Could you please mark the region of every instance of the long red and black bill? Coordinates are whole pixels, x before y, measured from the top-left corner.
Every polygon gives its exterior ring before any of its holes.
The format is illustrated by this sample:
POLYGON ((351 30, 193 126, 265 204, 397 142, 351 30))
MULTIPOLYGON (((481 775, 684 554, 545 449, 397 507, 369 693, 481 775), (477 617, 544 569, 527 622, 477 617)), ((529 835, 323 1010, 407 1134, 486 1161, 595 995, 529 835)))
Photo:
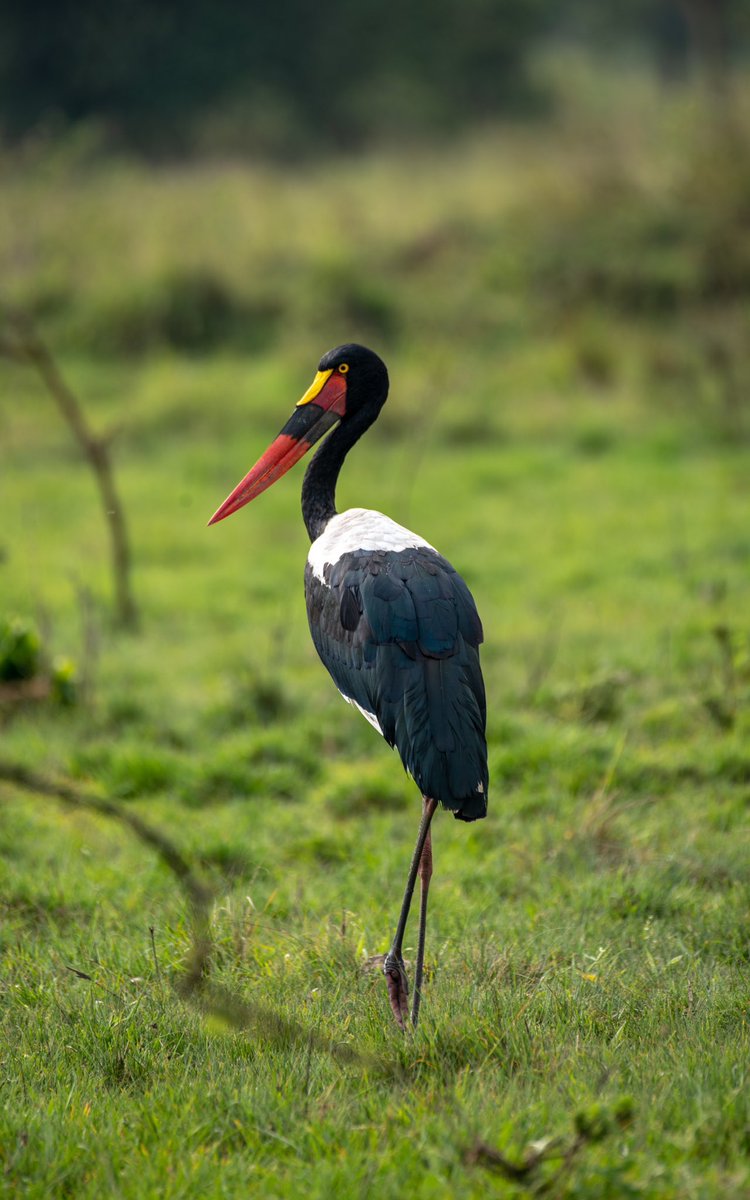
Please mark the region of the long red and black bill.
POLYGON ((311 386, 299 402, 292 416, 270 446, 212 516, 209 525, 216 523, 237 511, 268 488, 286 473, 326 433, 341 419, 345 412, 346 384, 344 376, 331 370, 318 372, 311 386))

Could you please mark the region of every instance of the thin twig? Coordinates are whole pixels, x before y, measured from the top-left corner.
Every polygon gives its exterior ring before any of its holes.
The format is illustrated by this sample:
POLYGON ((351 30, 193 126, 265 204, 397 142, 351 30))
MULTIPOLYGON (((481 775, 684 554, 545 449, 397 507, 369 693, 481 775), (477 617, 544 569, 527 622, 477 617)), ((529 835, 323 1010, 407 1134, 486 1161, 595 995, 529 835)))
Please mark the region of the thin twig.
POLYGON ((304 1046, 326 1054, 343 1066, 355 1066, 382 1076, 401 1077, 403 1073, 397 1062, 366 1055, 321 1033, 283 1017, 268 1006, 241 999, 208 978, 211 949, 209 925, 209 907, 213 897, 211 890, 194 872, 184 856, 162 832, 155 829, 133 812, 104 797, 81 791, 64 781, 53 781, 19 764, 0 760, 0 779, 33 794, 55 799, 69 807, 110 817, 126 825, 143 842, 153 848, 179 881, 190 903, 193 926, 193 942, 186 969, 176 982, 176 989, 182 997, 197 1006, 199 1010, 239 1030, 251 1031, 279 1044, 304 1046))
POLYGON ((155 931, 153 926, 149 926, 149 932, 156 977, 160 992, 163 990, 162 977, 155 944, 155 931))
POLYGON ((130 585, 131 555, 124 511, 115 485, 114 474, 106 438, 96 436, 89 428, 80 402, 66 383, 50 351, 37 332, 29 316, 16 312, 6 312, 6 322, 12 332, 12 337, 0 336, 0 353, 14 361, 24 363, 36 370, 72 432, 95 477, 110 537, 117 623, 122 628, 135 629, 138 622, 137 608, 130 585))

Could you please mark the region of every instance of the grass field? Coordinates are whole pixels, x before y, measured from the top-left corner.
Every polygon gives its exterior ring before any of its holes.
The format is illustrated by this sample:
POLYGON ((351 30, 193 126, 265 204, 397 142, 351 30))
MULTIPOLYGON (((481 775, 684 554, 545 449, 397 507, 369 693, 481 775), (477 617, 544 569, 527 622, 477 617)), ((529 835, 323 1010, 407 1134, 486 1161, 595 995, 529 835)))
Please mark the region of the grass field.
POLYGON ((413 1196, 742 1197, 750 1190, 748 913, 750 765, 750 344, 750 249, 742 173, 705 154, 690 95, 657 107, 644 80, 602 90, 600 112, 588 103, 585 77, 554 128, 488 131, 456 147, 289 170, 219 164, 146 171, 131 164, 81 165, 75 148, 20 164, 0 196, 0 258, 5 299, 32 312, 97 430, 116 429, 112 450, 131 532, 141 627, 134 635, 112 629, 106 535, 91 479, 34 372, 0 360, 0 615, 34 619, 51 654, 72 657, 90 678, 78 704, 4 705, 0 759, 110 801, 168 835, 210 890, 211 973, 202 990, 178 990, 194 939, 189 900, 175 873, 123 822, 0 783, 0 1196, 413 1196), (339 697, 316 658, 305 624, 298 472, 228 523, 207 530, 206 519, 285 421, 327 347, 354 338, 380 349, 391 367, 392 395, 379 423, 344 468, 338 504, 378 507, 436 544, 469 581, 485 623, 491 782, 489 819, 470 826, 437 816, 428 980, 418 1034, 397 1036, 381 976, 366 963, 389 946, 419 814, 419 797, 392 753, 339 697))

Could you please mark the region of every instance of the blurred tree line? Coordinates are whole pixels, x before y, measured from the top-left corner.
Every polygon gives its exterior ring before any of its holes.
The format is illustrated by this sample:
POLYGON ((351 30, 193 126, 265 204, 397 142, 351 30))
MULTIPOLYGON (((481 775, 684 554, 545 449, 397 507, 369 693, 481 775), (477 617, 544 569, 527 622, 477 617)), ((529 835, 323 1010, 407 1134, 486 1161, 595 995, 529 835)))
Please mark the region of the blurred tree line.
POLYGON ((449 130, 505 111, 531 108, 541 100, 529 80, 529 57, 544 38, 564 36, 585 40, 601 53, 639 45, 665 77, 684 75, 697 60, 718 86, 733 51, 747 40, 750 27, 749 0, 626 0, 611 6, 596 0, 572 0, 562 7, 553 0, 409 0, 397 3, 371 0, 275 0, 274 4, 232 0, 14 0, 0 0, 0 133, 15 142, 40 129, 55 132, 82 121, 99 126, 108 142, 155 155, 231 145, 294 155, 308 147, 352 148, 376 136, 449 130))

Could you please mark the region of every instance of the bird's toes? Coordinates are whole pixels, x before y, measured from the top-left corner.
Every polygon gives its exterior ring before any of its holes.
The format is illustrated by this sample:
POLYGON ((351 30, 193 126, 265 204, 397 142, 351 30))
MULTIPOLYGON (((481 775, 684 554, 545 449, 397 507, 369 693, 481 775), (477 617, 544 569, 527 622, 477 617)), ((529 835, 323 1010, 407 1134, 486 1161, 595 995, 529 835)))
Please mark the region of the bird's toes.
POLYGON ((408 993, 408 982, 403 960, 395 955, 391 954, 386 956, 383 968, 386 979, 390 1004, 396 1021, 400 1028, 404 1030, 409 1016, 408 993))

